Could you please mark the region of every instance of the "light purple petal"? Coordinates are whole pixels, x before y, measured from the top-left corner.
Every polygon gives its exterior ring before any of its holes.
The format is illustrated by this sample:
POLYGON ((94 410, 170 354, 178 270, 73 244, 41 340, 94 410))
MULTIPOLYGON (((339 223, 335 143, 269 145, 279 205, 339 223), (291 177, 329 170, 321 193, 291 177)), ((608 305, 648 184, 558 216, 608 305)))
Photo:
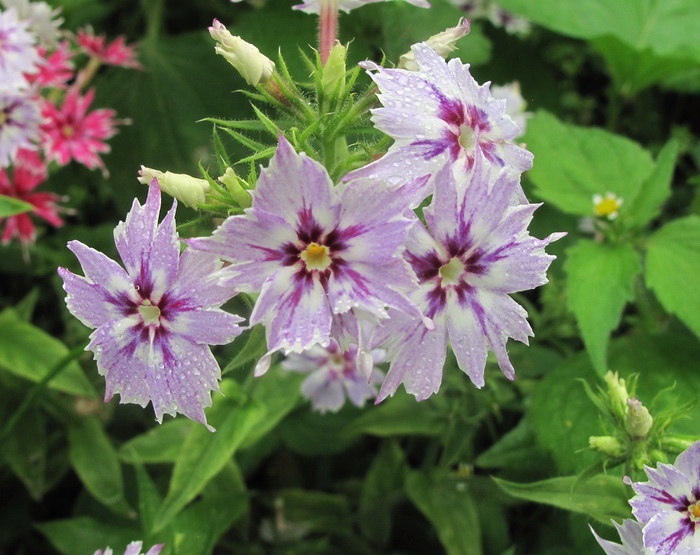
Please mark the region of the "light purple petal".
POLYGON ((69 311, 87 327, 95 328, 119 316, 118 304, 112 303, 113 297, 99 285, 91 282, 84 278, 76 275, 63 268, 59 268, 58 272, 64 282, 63 287, 67 294, 66 303, 69 311))
POLYGON ((102 253, 87 246, 78 241, 70 241, 67 246, 77 257, 82 267, 86 277, 90 282, 98 284, 114 298, 119 298, 125 295, 129 298, 136 299, 136 294, 133 287, 133 282, 122 267, 102 253))
POLYGON ((219 283, 223 273, 221 261, 214 255, 188 248, 181 254, 177 279, 170 291, 173 300, 179 301, 180 305, 187 308, 198 307, 214 307, 219 306, 234 296, 234 291, 229 287, 224 287, 219 283))
POLYGON ((487 342, 483 326, 472 306, 462 307, 455 303, 448 303, 447 308, 447 327, 451 346, 457 360, 459 368, 467 374, 476 387, 484 387, 484 372, 487 355, 487 342))
POLYGON ((622 541, 622 545, 603 539, 589 526, 598 543, 607 555, 644 555, 645 551, 642 541, 642 527, 638 522, 633 519, 625 519, 621 525, 614 521, 613 522, 617 530, 622 541))
POLYGON ((211 345, 215 344, 220 345, 229 343, 243 331, 237 324, 244 318, 216 309, 208 310, 200 309, 198 310, 176 312, 173 318, 168 320, 164 323, 165 327, 174 333, 193 343, 207 344, 211 345))
POLYGON ((663 511, 654 516, 643 528, 643 537, 644 545, 653 549, 654 553, 660 555, 675 555, 684 554, 691 555, 698 552, 695 548, 700 547, 700 535, 695 533, 695 525, 689 521, 688 516, 678 511, 663 511), (697 541, 692 536, 697 536, 697 541))
POLYGON ((312 407, 316 410, 324 413, 328 411, 335 412, 342 408, 345 402, 345 397, 342 385, 339 380, 331 379, 327 371, 321 370, 309 375, 302 384, 301 389, 303 395, 312 401, 312 407))

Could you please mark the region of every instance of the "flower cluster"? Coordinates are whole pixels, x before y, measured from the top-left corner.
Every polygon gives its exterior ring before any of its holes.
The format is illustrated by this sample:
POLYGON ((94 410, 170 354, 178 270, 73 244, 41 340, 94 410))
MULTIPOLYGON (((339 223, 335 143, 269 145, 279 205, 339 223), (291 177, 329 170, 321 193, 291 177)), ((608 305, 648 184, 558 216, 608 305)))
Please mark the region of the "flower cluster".
MULTIPOLYGON (((27 202, 34 207, 33 213, 54 226, 61 225, 56 204, 58 197, 50 193, 28 194, 47 179, 49 163, 53 161, 62 166, 73 160, 91 169, 100 168, 106 177, 107 171, 99 154, 109 152, 107 141, 117 132, 118 121, 113 110, 107 109, 90 110, 95 89, 85 89, 101 64, 110 64, 125 67, 139 67, 135 59, 135 50, 120 38, 107 45, 104 36, 94 36, 91 30, 83 30, 73 37, 60 29, 62 21, 58 16, 59 11, 42 2, 30 2, 26 0, 2 0, 5 9, 0 10, 0 164, 3 184, 2 194, 27 202), (23 169, 30 158, 34 168, 31 178, 23 169), (6 169, 14 165, 14 173, 6 169)), ((36 240, 36 230, 27 212, 4 218, 3 245, 16 237, 25 249, 36 240)))
MULTIPOLYGON (((96 328, 89 346, 107 380, 107 398, 119 391, 123 402, 152 403, 157 414, 180 412, 204 423, 203 407, 210 405, 209 392, 217 388, 218 368, 205 345, 228 342, 238 333, 237 318, 218 309, 234 293, 246 293, 256 300, 248 324, 265 326, 267 350, 254 367, 257 377, 268 371, 276 352, 287 354, 286 369, 312 372, 301 388, 317 410, 339 410, 347 396, 358 407, 378 392, 378 402, 395 393, 400 384, 420 401, 439 391, 445 359, 450 345, 459 365, 477 387, 484 386, 487 353, 491 350, 507 379, 516 374, 507 352, 508 337, 526 343, 532 334, 525 310, 508 295, 547 283, 546 272, 553 258, 543 249, 563 234, 536 240, 527 229, 538 205, 527 202, 520 184, 520 174, 532 166, 533 155, 513 140, 522 132, 510 116, 506 100, 493 98, 488 84, 479 85, 461 60, 444 61, 457 39, 469 31, 469 23, 463 20, 433 40, 413 45, 407 68, 386 69, 373 62, 363 63, 377 86, 380 106, 371 110, 372 123, 395 141, 381 157, 361 167, 343 135, 333 135, 333 125, 317 125, 332 106, 352 106, 351 94, 327 73, 344 76, 344 50, 320 50, 316 80, 321 88, 316 116, 283 69, 278 75, 274 64, 215 20, 210 32, 218 44, 215 49, 258 89, 259 97, 296 118, 295 129, 310 130, 287 132, 280 122, 276 145, 269 163, 243 189, 230 167, 220 180, 230 195, 207 175, 205 180, 142 168, 141 181, 154 178, 145 207, 135 204, 125 223, 116 228, 115 237, 126 271, 77 241, 69 245, 83 266, 85 279, 62 269, 69 309, 88 326, 96 328), (156 229, 158 201, 155 184, 202 209, 233 199, 229 215, 211 235, 185 240, 187 248, 177 262, 171 211, 156 229), (328 104, 328 83, 344 98, 328 104), (374 367, 381 360, 389 364, 386 377, 374 367), (318 138, 318 143, 300 142, 299 135, 318 138)), ((321 43, 329 37, 324 5, 347 11, 365 2, 308 2, 298 8, 321 13, 321 43)), ((345 117, 369 118, 370 101, 345 117)), ((373 84, 365 96, 376 98, 373 84)))
POLYGON ((648 482, 632 482, 630 478, 625 478, 625 482, 631 485, 636 494, 630 501, 632 512, 636 520, 630 519, 624 521, 622 525, 614 523, 622 541, 621 545, 602 539, 594 532, 596 539, 606 553, 635 555, 654 554, 662 555, 681 554, 689 555, 700 552, 700 442, 695 442, 685 451, 678 456, 673 465, 661 463, 654 469, 645 466, 648 482))

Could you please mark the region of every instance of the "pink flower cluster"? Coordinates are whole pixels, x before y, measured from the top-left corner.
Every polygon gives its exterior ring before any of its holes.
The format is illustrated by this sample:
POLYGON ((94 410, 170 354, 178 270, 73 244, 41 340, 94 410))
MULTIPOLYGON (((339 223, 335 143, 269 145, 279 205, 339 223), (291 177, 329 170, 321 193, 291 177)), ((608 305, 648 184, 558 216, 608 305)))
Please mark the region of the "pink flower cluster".
POLYGON ((57 18, 59 10, 53 10, 43 2, 29 2, 19 7, 10 7, 0 11, 0 194, 28 203, 34 207, 32 211, 0 218, 3 245, 17 238, 25 249, 36 241, 36 228, 29 214, 34 214, 55 227, 63 224, 58 215, 58 196, 52 193, 32 193, 48 178, 50 161, 62 166, 75 161, 91 169, 99 168, 106 177, 107 171, 100 155, 110 151, 107 141, 117 132, 118 119, 112 109, 89 110, 96 91, 86 88, 101 64, 133 68, 139 67, 134 46, 126 44, 122 36, 107 44, 105 36, 96 36, 91 29, 80 30, 75 37, 60 29, 63 20, 57 18))

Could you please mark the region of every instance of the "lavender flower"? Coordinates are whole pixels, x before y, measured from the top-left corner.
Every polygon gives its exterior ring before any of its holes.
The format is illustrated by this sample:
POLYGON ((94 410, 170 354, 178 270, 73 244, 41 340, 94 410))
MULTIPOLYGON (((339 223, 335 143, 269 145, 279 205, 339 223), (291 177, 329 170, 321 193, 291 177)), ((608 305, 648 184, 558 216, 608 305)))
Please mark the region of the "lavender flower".
MULTIPOLYGON (((301 389, 303 395, 312 402, 313 409, 323 413, 327 411, 336 412, 345 404, 346 396, 356 407, 362 407, 367 400, 376 396, 377 390, 376 385, 382 382, 384 374, 372 366, 369 379, 359 372, 357 359, 358 349, 356 344, 343 351, 335 339, 331 339, 328 347, 315 346, 301 354, 291 354, 281 365, 289 371, 307 372, 311 373, 302 384, 301 389)), ((386 354, 384 350, 378 349, 371 353, 373 365, 382 362, 386 354)))
POLYGON ((26 91, 20 92, 0 91, 0 167, 7 167, 12 163, 20 148, 31 150, 35 149, 34 141, 38 140, 41 120, 41 113, 37 100, 26 93, 26 91))
POLYGON ((13 7, 4 11, 0 11, 0 90, 9 90, 25 88, 28 84, 24 74, 29 73, 34 73, 40 58, 34 45, 34 36, 28 32, 29 22, 19 20, 17 12, 13 7))
MULTIPOLYGON (((124 555, 141 555, 141 553, 143 542, 141 541, 134 541, 129 544, 126 548, 124 555)), ((159 555, 163 548, 165 544, 156 544, 147 551, 144 555, 159 555)), ((95 551, 94 555, 113 555, 113 551, 109 546, 103 550, 99 549, 95 551)))
POLYGON ((418 222, 410 231, 405 254, 421 284, 411 298, 434 323, 434 330, 426 329, 415 317, 392 312, 390 321, 377 328, 368 345, 375 347, 389 341, 391 366, 378 397, 379 401, 394 393, 402 382, 407 390, 421 401, 439 390, 448 340, 451 344, 459 366, 478 388, 483 386, 487 349, 494 352, 503 373, 512 380, 515 373, 506 350, 508 336, 525 343, 532 334, 524 309, 510 298, 508 294, 534 288, 547 282, 546 271, 554 257, 544 252, 544 246, 564 235, 556 233, 543 240, 535 239, 528 234, 527 227, 538 204, 519 203, 521 190, 517 177, 506 171, 495 172, 478 154, 473 169, 467 172, 463 167, 446 167, 437 174, 432 204, 424 210, 427 228, 418 222))
MULTIPOLYGON (((338 10, 347 12, 366 4, 379 2, 384 0, 305 0, 303 4, 293 6, 293 9, 299 10, 308 13, 319 14, 321 10, 321 4, 325 2, 338 2, 338 10)), ((409 3, 419 7, 428 8, 430 7, 430 3, 425 0, 405 0, 409 3)))
POLYGON ((651 555, 654 551, 650 549, 645 549, 642 542, 642 527, 640 523, 632 519, 625 519, 621 525, 614 521, 613 523, 617 530, 622 543, 621 545, 601 538, 591 527, 591 530, 597 541, 607 555, 643 555, 647 554, 651 555))
POLYGON ((412 47, 419 70, 387 69, 370 62, 363 67, 376 72, 371 75, 381 91, 379 98, 384 106, 373 110, 372 120, 378 128, 394 138, 395 142, 383 157, 367 166, 350 172, 344 179, 367 177, 386 179, 391 182, 433 174, 445 166, 458 165, 471 168, 477 152, 481 152, 490 164, 520 172, 531 169, 533 156, 530 152, 510 142, 519 134, 519 128, 506 113, 506 100, 496 100, 490 95, 488 83, 480 86, 469 73, 469 65, 455 58, 447 62, 424 42, 412 47))
POLYGON ((401 256, 407 232, 414 222, 404 215, 425 181, 419 180, 408 184, 399 190, 363 180, 334 188, 325 168, 304 154, 297 154, 285 138, 280 136, 279 146, 268 167, 263 169, 253 194, 253 204, 244 215, 229 217, 211 237, 189 240, 190 247, 217 254, 233 264, 224 270, 228 275, 225 283, 241 291, 260 294, 250 319, 251 325, 261 322, 266 326, 269 353, 256 366, 256 376, 264 373, 269 366, 271 352, 283 349, 286 353, 304 351, 316 344, 329 346, 332 325, 340 323, 338 316, 348 316, 339 327, 347 330, 347 321, 353 322, 356 310, 369 313, 378 318, 387 318, 386 306, 418 315, 418 310, 408 299, 404 291, 415 287, 415 278, 401 256))
POLYGON ((637 495, 630 500, 634 515, 643 527, 643 545, 656 554, 692 554, 700 552, 700 441, 694 443, 685 451, 679 455, 673 465, 659 463, 656 469, 644 467, 650 481, 633 483, 629 478, 625 478, 626 483, 630 484, 637 495))
POLYGON ((56 18, 61 11, 59 7, 55 9, 44 2, 40 1, 20 0, 0 0, 5 8, 13 8, 17 11, 18 19, 25 21, 28 25, 29 31, 35 35, 41 44, 52 45, 56 43, 59 33, 59 28, 63 22, 63 18, 56 18))
POLYGON ((180 256, 174 219, 177 201, 159 225, 160 193, 157 180, 153 180, 143 207, 135 200, 125 222, 121 222, 114 230, 115 244, 126 269, 103 254, 73 240, 67 245, 77 255, 86 277, 77 276, 63 268, 58 268, 67 294, 66 301, 69 311, 88 327, 96 328, 86 349, 93 351, 99 372, 106 377, 105 401, 119 392, 122 403, 137 403, 144 407, 151 400, 159 423, 164 413, 174 415, 178 412, 207 425, 203 408, 211 405, 210 391, 219 389, 220 368, 207 345, 228 343, 242 331, 237 325, 242 319, 219 309, 220 305, 231 297, 230 290, 220 287, 216 281, 220 263, 216 257, 189 249, 180 256))

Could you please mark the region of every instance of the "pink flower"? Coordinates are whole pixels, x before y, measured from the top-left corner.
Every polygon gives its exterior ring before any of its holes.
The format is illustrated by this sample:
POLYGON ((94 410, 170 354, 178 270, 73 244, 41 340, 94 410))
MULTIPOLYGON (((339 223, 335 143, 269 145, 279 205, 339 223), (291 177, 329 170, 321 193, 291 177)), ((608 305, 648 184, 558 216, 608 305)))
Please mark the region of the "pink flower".
POLYGON ((67 87, 67 82, 71 80, 74 74, 73 65, 70 61, 73 56, 69 49, 70 47, 66 41, 58 45, 57 49, 49 54, 45 47, 38 47, 38 51, 41 58, 36 67, 37 72, 25 76, 31 84, 35 84, 42 88, 53 87, 64 89, 67 87))
POLYGON ((41 141, 48 160, 56 160, 58 164, 65 165, 72 159, 77 161, 92 169, 100 167, 105 175, 108 174, 98 153, 110 152, 110 148, 105 141, 113 136, 116 132, 115 112, 110 109, 100 109, 87 113, 94 96, 94 89, 81 97, 77 88, 69 91, 62 106, 58 108, 48 101, 44 103, 42 112, 45 122, 41 127, 42 135, 41 141))
POLYGON ((106 64, 134 68, 142 68, 141 64, 136 59, 136 45, 126 45, 124 37, 119 37, 109 44, 106 44, 106 35, 95 36, 91 28, 78 31, 77 36, 78 45, 90 56, 96 58, 106 64))
POLYGON ((5 225, 1 243, 7 244, 16 236, 23 246, 34 244, 36 237, 36 230, 30 214, 34 214, 56 227, 61 226, 64 222, 59 218, 56 203, 59 199, 57 195, 45 192, 37 193, 31 192, 45 180, 47 176, 46 166, 39 156, 35 151, 20 149, 17 154, 11 179, 8 172, 4 169, 0 169, 0 194, 20 200, 33 205, 34 210, 5 218, 0 218, 0 222, 4 221, 5 225))

